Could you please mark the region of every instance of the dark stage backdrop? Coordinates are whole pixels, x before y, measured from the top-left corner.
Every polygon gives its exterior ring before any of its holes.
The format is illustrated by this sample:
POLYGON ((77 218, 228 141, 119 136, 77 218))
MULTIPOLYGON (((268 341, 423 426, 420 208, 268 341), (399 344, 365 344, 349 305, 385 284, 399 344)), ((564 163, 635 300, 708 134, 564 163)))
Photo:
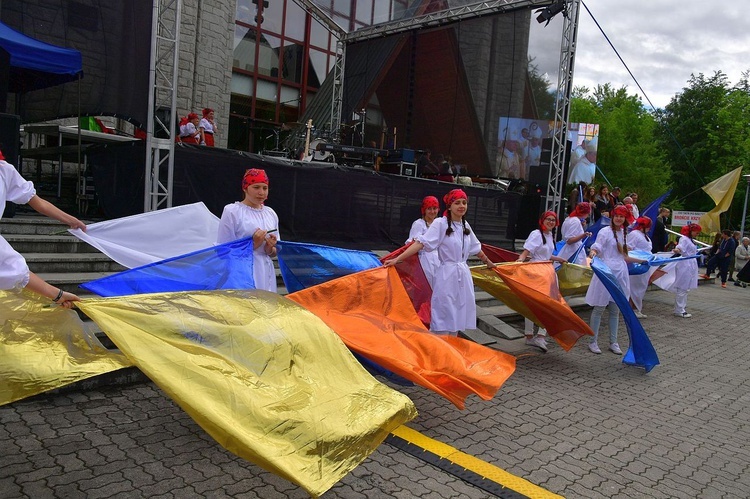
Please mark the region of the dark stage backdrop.
MULTIPOLYGON (((10 27, 30 37, 55 45, 81 51, 83 64, 83 77, 81 81, 81 114, 117 116, 128 120, 139 126, 145 125, 148 115, 150 40, 153 0, 1 0, 0 19, 10 27)), ((78 83, 71 83, 23 94, 19 113, 24 123, 36 122, 78 115, 79 90, 78 83)))
MULTIPOLYGON (((215 215, 220 216, 225 205, 242 199, 241 180, 246 169, 255 167, 265 169, 270 179, 268 204, 280 216, 281 234, 284 239, 364 249, 386 249, 401 246, 407 238, 412 222, 420 216, 420 204, 425 195, 434 195, 440 198, 457 185, 437 181, 377 173, 370 169, 285 162, 248 153, 197 146, 178 146, 175 152, 173 206, 202 201, 215 215)), ((124 144, 97 146, 88 150, 88 163, 93 172, 99 203, 108 219, 141 213, 143 209, 145 145, 142 141, 124 144)), ((512 248, 521 194, 480 187, 463 187, 469 196, 470 203, 467 218, 481 241, 506 248, 512 248)))

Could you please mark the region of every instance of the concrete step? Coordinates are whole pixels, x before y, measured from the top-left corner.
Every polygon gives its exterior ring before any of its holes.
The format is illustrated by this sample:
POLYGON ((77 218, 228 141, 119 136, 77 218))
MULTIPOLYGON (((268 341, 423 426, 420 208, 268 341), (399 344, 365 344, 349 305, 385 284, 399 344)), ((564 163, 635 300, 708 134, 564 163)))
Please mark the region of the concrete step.
POLYGON ((96 248, 86 243, 71 235, 66 233, 68 235, 28 234, 3 234, 3 238, 17 251, 22 254, 31 253, 95 253, 99 252, 96 248))
POLYGON ((61 272, 65 273, 86 272, 119 272, 127 269, 125 267, 112 260, 107 256, 101 253, 25 253, 23 255, 31 271, 38 273, 43 273, 47 274, 61 272))
POLYGON ((11 234, 68 235, 68 226, 57 221, 43 216, 23 215, 17 215, 13 218, 0 218, 0 234, 6 235, 11 234))

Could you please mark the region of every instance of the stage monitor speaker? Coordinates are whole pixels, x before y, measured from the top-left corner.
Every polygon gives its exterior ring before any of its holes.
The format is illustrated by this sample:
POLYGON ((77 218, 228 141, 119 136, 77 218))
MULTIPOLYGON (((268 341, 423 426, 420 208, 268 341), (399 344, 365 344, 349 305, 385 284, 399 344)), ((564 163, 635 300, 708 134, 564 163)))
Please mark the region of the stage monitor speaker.
POLYGON ((0 113, 0 149, 8 162, 19 168, 20 140, 20 127, 21 123, 20 116, 16 115, 0 113))
POLYGON ((515 237, 518 239, 526 239, 533 230, 538 229, 538 221, 539 217, 543 211, 544 207, 543 203, 544 197, 536 194, 527 194, 521 197, 518 215, 516 222, 516 228, 515 237))

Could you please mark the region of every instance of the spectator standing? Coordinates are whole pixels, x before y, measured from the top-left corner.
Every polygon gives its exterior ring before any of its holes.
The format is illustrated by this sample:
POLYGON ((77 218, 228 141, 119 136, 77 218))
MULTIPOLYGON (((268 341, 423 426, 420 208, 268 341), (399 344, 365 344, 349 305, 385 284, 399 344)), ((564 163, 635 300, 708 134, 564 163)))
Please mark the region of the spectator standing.
POLYGON ((722 239, 716 254, 708 261, 706 269, 706 274, 700 277, 709 278, 714 269, 718 267, 719 273, 721 280, 721 287, 726 289, 726 285, 731 259, 735 252, 736 248, 735 240, 732 236, 732 231, 725 229, 722 232, 722 239))
POLYGON ((652 253, 663 252, 667 243, 668 238, 666 230, 666 226, 668 225, 668 219, 670 215, 670 209, 663 207, 660 207, 658 215, 655 222, 655 227, 652 236, 652 253))
MULTIPOLYGON (((735 269, 735 254, 733 252, 730 262, 729 267, 728 282, 735 282, 733 276, 735 269)), ((735 251, 736 253, 736 248, 740 247, 741 241, 741 231, 734 231, 732 235, 735 245, 735 251)))
POLYGON ((743 237, 735 252, 735 260, 737 267, 737 279, 735 282, 735 286, 741 286, 746 289, 747 283, 750 279, 746 278, 742 278, 746 272, 742 272, 748 268, 748 262, 750 259, 750 237, 743 237))

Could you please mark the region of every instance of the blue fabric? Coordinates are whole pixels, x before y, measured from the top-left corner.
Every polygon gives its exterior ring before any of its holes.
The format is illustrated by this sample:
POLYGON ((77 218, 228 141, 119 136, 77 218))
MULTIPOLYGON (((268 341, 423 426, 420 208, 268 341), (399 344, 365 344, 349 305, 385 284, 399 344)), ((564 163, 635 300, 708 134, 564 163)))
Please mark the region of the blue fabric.
POLYGON ((554 256, 557 256, 566 243, 564 240, 561 240, 556 243, 553 253, 554 256))
POLYGON ((656 226, 656 218, 658 217, 659 209, 662 204, 667 197, 671 194, 671 189, 665 193, 651 203, 644 209, 640 212, 640 216, 644 216, 650 218, 652 222, 652 224, 649 230, 649 238, 653 238, 653 233, 656 226))
POLYGON ((312 244, 283 241, 279 241, 277 245, 279 266, 287 291, 291 293, 319 284, 360 271, 378 267, 382 264, 374 253, 312 244))
POLYGON ((609 292, 613 300, 621 312, 629 335, 629 347, 623 358, 623 363, 644 368, 647 373, 660 363, 656 352, 646 333, 631 307, 615 276, 604 262, 596 256, 592 261, 591 266, 593 271, 609 292))
POLYGON ((16 31, 0 22, 0 47, 10 54, 11 77, 9 81, 9 90, 15 92, 21 90, 26 91, 59 84, 73 80, 82 72, 82 56, 78 50, 63 48, 34 39, 16 31), (27 83, 30 79, 23 76, 23 71, 34 72, 32 88, 27 84, 23 89, 16 88, 18 78, 27 83))
POLYGON ((590 236, 586 236, 583 240, 581 245, 578 248, 574 254, 568 259, 568 263, 574 263, 576 262, 581 251, 582 251, 587 247, 586 244, 590 236))
POLYGON ((81 287, 100 296, 108 297, 160 292, 206 290, 229 289, 255 289, 253 274, 253 247, 252 236, 241 239, 121 272, 117 274, 85 283, 81 287))
POLYGON ((630 257, 644 260, 648 260, 644 263, 628 263, 628 271, 629 275, 638 275, 646 273, 651 266, 659 266, 677 261, 697 258, 700 256, 696 254, 696 255, 685 257, 680 257, 664 258, 652 253, 640 250, 633 250, 628 253, 630 257))

